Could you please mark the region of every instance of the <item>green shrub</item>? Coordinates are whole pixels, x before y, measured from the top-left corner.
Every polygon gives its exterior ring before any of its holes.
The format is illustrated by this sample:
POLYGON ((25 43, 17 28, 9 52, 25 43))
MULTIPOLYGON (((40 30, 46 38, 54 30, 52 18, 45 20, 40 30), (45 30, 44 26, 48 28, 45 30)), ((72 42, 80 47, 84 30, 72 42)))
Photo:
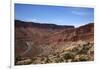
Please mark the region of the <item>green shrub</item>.
POLYGON ((89 57, 86 55, 80 55, 79 60, 80 61, 89 61, 89 57))
POLYGON ((73 59, 74 58, 74 54, 72 52, 68 52, 63 55, 64 59, 68 60, 69 59, 73 59))

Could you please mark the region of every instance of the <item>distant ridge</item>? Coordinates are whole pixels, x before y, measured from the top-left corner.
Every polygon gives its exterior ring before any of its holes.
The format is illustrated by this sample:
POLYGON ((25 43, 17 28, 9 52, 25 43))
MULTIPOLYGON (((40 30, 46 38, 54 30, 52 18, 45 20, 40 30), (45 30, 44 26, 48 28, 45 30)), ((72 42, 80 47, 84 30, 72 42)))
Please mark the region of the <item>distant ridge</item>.
POLYGON ((22 27, 20 26, 27 27, 33 27, 46 28, 57 29, 61 29, 72 28, 76 28, 74 26, 70 25, 62 25, 50 24, 43 23, 43 24, 38 23, 34 22, 27 22, 19 20, 15 20, 15 25, 18 27, 22 27))

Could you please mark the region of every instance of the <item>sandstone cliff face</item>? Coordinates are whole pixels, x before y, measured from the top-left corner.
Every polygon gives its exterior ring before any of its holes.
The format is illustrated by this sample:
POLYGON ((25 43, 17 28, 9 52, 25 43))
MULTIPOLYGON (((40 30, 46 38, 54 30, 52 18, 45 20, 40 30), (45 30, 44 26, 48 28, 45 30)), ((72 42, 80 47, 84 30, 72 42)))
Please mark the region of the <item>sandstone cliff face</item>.
POLYGON ((15 59, 19 56, 23 58, 34 57, 38 55, 46 55, 46 56, 50 54, 51 53, 55 52, 56 50, 60 51, 60 50, 64 48, 62 47, 67 47, 67 44, 69 47, 71 43, 68 44, 68 42, 76 42, 81 40, 82 41, 86 41, 88 42, 93 41, 94 37, 94 23, 90 23, 86 25, 78 27, 78 28, 73 27, 75 26, 63 26, 52 24, 43 24, 30 22, 26 22, 17 20, 15 20, 15 57, 16 57, 15 59))
POLYGON ((56 31, 53 36, 52 34, 52 36, 49 40, 52 42, 50 43, 54 42, 59 43, 60 42, 64 42, 73 41, 71 42, 76 41, 82 40, 85 41, 93 41, 94 37, 94 25, 95 24, 91 23, 83 26, 81 26, 77 28, 69 29, 61 30, 61 31, 56 33, 56 31))
POLYGON ((84 40, 93 40, 94 36, 94 24, 92 23, 82 26, 80 26, 80 27, 76 29, 77 37, 78 37, 77 40, 81 40, 79 39, 84 40))

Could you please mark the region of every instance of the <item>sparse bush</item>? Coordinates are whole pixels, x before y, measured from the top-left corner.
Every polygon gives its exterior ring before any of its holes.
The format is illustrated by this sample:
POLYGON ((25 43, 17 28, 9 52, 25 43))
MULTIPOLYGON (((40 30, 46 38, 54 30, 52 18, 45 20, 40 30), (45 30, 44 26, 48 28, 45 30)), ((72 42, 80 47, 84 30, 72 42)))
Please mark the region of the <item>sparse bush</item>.
POLYGON ((79 55, 76 55, 73 60, 73 62, 78 62, 79 60, 79 55))
POLYGON ((80 54, 87 54, 88 49, 86 49, 88 48, 84 45, 81 51, 80 50, 80 54))
MULTIPOLYGON (((47 55, 39 55, 35 57, 33 57, 31 61, 26 63, 25 61, 23 64, 31 64, 31 63, 35 64, 39 64, 54 63, 69 62, 76 62, 85 61, 89 61, 94 60, 94 56, 93 58, 94 52, 93 54, 94 50, 93 45, 92 47, 90 43, 86 43, 84 44, 80 44, 76 46, 74 46, 64 49, 60 51, 59 50, 52 52, 47 55)), ((17 56, 16 61, 21 61, 22 60, 20 56, 17 56)))
POLYGON ((71 52, 67 52, 63 55, 64 59, 68 60, 69 59, 73 59, 74 58, 74 54, 71 52))
POLYGON ((88 55, 80 55, 79 57, 79 61, 89 61, 89 59, 88 55))
POLYGON ((44 58, 41 58, 41 62, 42 61, 46 58, 42 57, 44 58))
POLYGON ((50 63, 51 62, 49 58, 47 56, 45 63, 50 63))
POLYGON ((61 58, 57 59, 60 61, 58 62, 63 62, 63 59, 61 58))
POLYGON ((19 61, 21 61, 21 56, 17 55, 15 58, 15 64, 19 61))

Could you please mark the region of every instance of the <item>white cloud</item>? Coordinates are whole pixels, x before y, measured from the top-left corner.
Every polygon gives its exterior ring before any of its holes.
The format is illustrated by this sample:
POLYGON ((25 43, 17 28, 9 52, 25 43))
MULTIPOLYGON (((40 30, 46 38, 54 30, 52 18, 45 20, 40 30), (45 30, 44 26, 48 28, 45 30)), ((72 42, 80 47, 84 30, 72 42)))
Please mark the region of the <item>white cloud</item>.
POLYGON ((72 11, 72 14, 79 15, 83 15, 81 16, 85 15, 89 15, 87 12, 83 11, 72 11))
POLYGON ((33 22, 37 22, 39 20, 37 19, 29 19, 26 21, 33 22))
POLYGON ((80 8, 73 8, 73 11, 71 11, 72 14, 79 15, 89 15, 90 13, 86 10, 88 9, 82 8, 84 9, 80 8))

